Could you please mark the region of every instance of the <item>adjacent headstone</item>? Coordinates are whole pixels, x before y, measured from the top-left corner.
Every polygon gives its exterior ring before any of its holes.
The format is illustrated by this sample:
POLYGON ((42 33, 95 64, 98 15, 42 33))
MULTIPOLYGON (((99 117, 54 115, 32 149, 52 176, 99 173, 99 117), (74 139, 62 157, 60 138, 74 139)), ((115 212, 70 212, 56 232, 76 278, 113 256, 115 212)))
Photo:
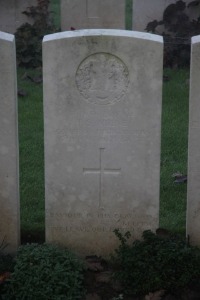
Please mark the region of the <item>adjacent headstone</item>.
POLYGON ((0 32, 0 111, 0 244, 4 240, 4 244, 9 244, 5 249, 6 252, 11 253, 15 252, 19 244, 20 233, 19 222, 19 199, 18 176, 18 157, 17 112, 17 102, 16 79, 16 64, 15 43, 14 36, 6 33, 0 32))
POLYGON ((61 0, 61 31, 69 30, 73 28, 78 29, 92 29, 96 28, 119 29, 125 29, 125 0, 61 0))
MULTIPOLYGON (((170 5, 175 3, 178 1, 170 0, 133 0, 133 20, 132 22, 133 26, 133 30, 135 30, 145 32, 145 29, 148 23, 154 21, 154 20, 161 21, 163 18, 163 13, 166 8, 170 5)), ((190 16, 190 19, 196 19, 199 17, 200 11, 200 7, 196 6, 194 10, 194 7, 190 7, 186 9, 187 14, 190 16)), ((156 27, 156 33, 161 34, 162 34, 164 29, 162 25, 160 25, 156 27)), ((186 6, 191 2, 193 1, 189 0, 183 0, 186 4, 186 6)))
POLYGON ((37 0, 0 0, 0 30, 6 32, 11 33, 15 33, 18 27, 19 27, 24 23, 30 23, 32 22, 31 18, 28 18, 25 14, 21 13, 26 10, 28 6, 29 7, 37 4, 37 0))
POLYGON ((46 241, 52 243, 60 243, 72 249, 82 255, 107 255, 118 245, 118 241, 113 232, 118 227, 122 233, 130 230, 135 238, 139 238, 144 230, 150 229, 154 230, 158 227, 159 217, 159 196, 160 144, 162 81, 162 37, 155 35, 119 30, 79 30, 60 33, 46 36, 43 43, 45 147, 46 225, 46 241))
POLYGON ((200 246, 200 186, 200 87, 199 83, 200 69, 200 35, 192 38, 191 61, 190 89, 189 116, 189 135, 188 158, 188 188, 187 211, 187 234, 191 243, 200 246))

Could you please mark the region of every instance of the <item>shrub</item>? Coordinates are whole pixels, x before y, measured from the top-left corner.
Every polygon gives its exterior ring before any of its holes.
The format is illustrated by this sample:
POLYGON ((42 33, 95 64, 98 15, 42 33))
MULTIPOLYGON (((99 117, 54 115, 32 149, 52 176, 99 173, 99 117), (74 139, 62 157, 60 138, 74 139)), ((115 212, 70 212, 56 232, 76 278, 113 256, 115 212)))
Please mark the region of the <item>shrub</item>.
MULTIPOLYGON (((4 253, 4 249, 9 245, 5 242, 5 238, 4 237, 0 243, 0 275, 6 272, 11 272, 9 271, 13 270, 13 257, 11 255, 5 254, 4 253)), ((1 283, 1 279, 0 281, 1 283)))
POLYGON ((6 255, 0 254, 0 276, 6 272, 10 272, 13 270, 14 260, 13 262, 13 257, 10 255, 6 255))
POLYGON ((197 248, 189 246, 185 241, 171 237, 161 237, 156 235, 150 231, 145 231, 143 234, 143 240, 141 241, 136 240, 129 246, 128 241, 130 234, 126 233, 124 237, 117 229, 115 233, 121 242, 119 248, 115 250, 115 254, 111 256, 114 264, 117 265, 117 269, 115 273, 115 278, 121 281, 124 289, 124 293, 129 294, 144 294, 162 289, 171 290, 187 286, 193 279, 195 279, 200 276, 200 250, 197 248))
POLYGON ((25 299, 32 300, 73 300, 82 299, 83 293, 82 280, 83 282, 83 264, 76 256, 66 249, 61 249, 56 246, 45 244, 41 245, 35 244, 20 246, 16 259, 16 263, 12 274, 2 299, 11 300, 21 300, 25 299))
POLYGON ((13 259, 14 258, 10 255, 8 255, 4 254, 3 250, 7 247, 7 243, 6 245, 5 240, 4 238, 0 244, 0 300, 2 299, 1 295, 5 284, 6 284, 6 280, 10 277, 10 272, 13 271, 14 264, 13 259))
POLYGON ((152 33, 156 33, 157 26, 164 25, 164 31, 162 34, 164 38, 164 65, 167 67, 185 67, 189 66, 190 60, 190 51, 191 37, 200 34, 200 15, 196 20, 192 19, 191 21, 187 13, 193 10, 196 10, 200 4, 200 0, 190 1, 186 7, 186 1, 179 0, 174 3, 167 6, 164 11, 162 20, 155 20, 147 24, 146 30, 152 33), (188 7, 188 11, 186 10, 188 7))
POLYGON ((26 11, 21 12, 26 15, 33 20, 33 25, 26 23, 18 28, 15 35, 16 39, 17 60, 19 66, 28 67, 34 67, 32 68, 38 67, 42 65, 42 42, 43 36, 47 34, 54 33, 56 30, 51 17, 51 13, 49 10, 49 0, 37 0, 38 4, 35 6, 28 7, 26 11))

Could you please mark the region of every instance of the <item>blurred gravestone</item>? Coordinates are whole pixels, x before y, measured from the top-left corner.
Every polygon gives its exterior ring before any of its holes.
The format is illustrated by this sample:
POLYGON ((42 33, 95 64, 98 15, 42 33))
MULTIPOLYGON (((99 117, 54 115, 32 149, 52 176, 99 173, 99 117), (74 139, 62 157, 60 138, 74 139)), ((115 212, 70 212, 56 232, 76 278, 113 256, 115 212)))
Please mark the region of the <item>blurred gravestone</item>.
POLYGON ((0 32, 0 109, 0 184, 0 244, 5 237, 5 243, 8 243, 8 247, 4 248, 6 252, 11 253, 16 251, 19 244, 20 231, 19 224, 19 202, 18 173, 18 157, 17 112, 16 69, 16 64, 15 43, 14 36, 6 33, 0 32))
MULTIPOLYGON (((159 21, 163 20, 163 15, 164 11, 168 6, 172 4, 174 5, 174 4, 179 1, 169 0, 134 0, 133 3, 133 20, 132 22, 133 26, 133 30, 145 32, 145 29, 148 23, 156 20, 159 21)), ((195 7, 186 8, 185 12, 189 15, 190 19, 196 19, 199 17, 200 13, 200 5, 195 7)), ((161 25, 160 25, 156 27, 156 33, 158 34, 162 34, 164 30, 163 26, 161 25)), ((191 2, 193 1, 189 0, 184 1, 186 5, 186 6, 191 2)))
POLYGON ((71 28, 80 29, 100 28, 115 29, 125 29, 125 0, 61 0, 61 31, 70 30, 71 28))
POLYGON ((19 26, 20 27, 23 23, 31 22, 31 19, 29 18, 24 14, 21 13, 26 10, 28 6, 29 7, 35 5, 37 5, 37 0, 0 0, 0 30, 6 32, 11 33, 15 33, 15 32, 19 26))
POLYGON ((200 36, 192 37, 191 63, 190 90, 189 113, 189 136, 188 159, 188 188, 187 211, 187 235, 189 235, 189 239, 192 244, 200 246, 200 197, 199 199, 200 191, 200 86, 199 82, 200 70, 200 36))

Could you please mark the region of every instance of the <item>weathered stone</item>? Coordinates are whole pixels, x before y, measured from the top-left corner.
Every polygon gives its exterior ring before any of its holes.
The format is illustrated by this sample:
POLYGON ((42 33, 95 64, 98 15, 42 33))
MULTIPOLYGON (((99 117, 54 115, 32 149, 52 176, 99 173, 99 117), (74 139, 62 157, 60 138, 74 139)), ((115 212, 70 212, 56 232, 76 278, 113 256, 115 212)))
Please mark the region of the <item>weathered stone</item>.
POLYGON ((107 255, 120 243, 112 231, 118 227, 122 233, 131 230, 134 238, 140 238, 143 231, 147 229, 155 230, 158 226, 159 216, 160 144, 162 82, 162 54, 163 46, 161 37, 155 35, 119 30, 79 30, 81 31, 66 32, 45 36, 43 45, 45 148, 46 207, 46 242, 56 242, 69 247, 82 255, 107 255))
POLYGON ((8 242, 8 247, 5 248, 5 252, 15 252, 19 244, 20 231, 19 226, 19 200, 18 177, 18 147, 17 124, 17 105, 16 72, 16 64, 15 45, 14 36, 6 33, 0 32, 0 88, 0 167, 0 240, 0 244, 4 238, 6 245, 8 242))
POLYGON ((11 33, 15 33, 15 32, 19 26, 20 27, 23 23, 32 23, 32 20, 22 13, 24 11, 29 7, 37 4, 37 0, 0 0, 0 30, 6 32, 11 33))
POLYGON ((93 29, 97 28, 118 29, 125 29, 125 0, 61 0, 61 31, 70 30, 71 28, 80 29, 93 29))
POLYGON ((189 135, 188 158, 188 188, 187 211, 187 235, 189 235, 189 241, 193 244, 200 246, 200 197, 199 199, 200 191, 200 87, 199 83, 200 69, 200 36, 192 37, 191 63, 190 90, 189 113, 189 135))

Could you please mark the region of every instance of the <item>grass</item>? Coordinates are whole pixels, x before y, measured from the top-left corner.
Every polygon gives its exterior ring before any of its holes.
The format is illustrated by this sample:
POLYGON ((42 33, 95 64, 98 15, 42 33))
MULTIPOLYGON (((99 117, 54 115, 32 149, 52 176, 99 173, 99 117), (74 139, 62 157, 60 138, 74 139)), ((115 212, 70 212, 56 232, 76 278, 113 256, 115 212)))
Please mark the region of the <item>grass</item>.
MULTIPOLYGON (((44 157, 43 134, 43 114, 42 91, 42 85, 35 84, 26 78, 22 79, 26 73, 24 69, 18 69, 18 87, 21 88, 27 92, 27 97, 19 98, 19 141, 20 163, 20 188, 21 210, 22 241, 26 235, 26 240, 29 235, 32 241, 34 235, 39 239, 44 239, 44 157)), ((37 71, 27 71, 31 75, 37 75, 37 71)))
POLYGON ((160 226, 176 232, 185 232, 186 199, 186 191, 187 187, 186 184, 174 184, 173 181, 172 174, 179 172, 187 175, 187 154, 188 132, 188 96, 189 98, 188 90, 189 88, 187 83, 189 76, 189 71, 185 70, 165 70, 165 72, 171 79, 170 81, 165 83, 163 87, 163 104, 162 127, 162 137, 161 160, 161 169, 160 208, 160 226))
POLYGON ((60 28, 60 1, 56 0, 50 0, 50 11, 52 12, 52 16, 54 21, 54 23, 56 27, 56 28, 60 28))
POLYGON ((132 0, 126 0, 126 29, 128 30, 132 30, 132 0))
MULTIPOLYGON (((185 233, 186 195, 186 184, 182 184, 178 185, 173 183, 172 174, 178 171, 185 174, 187 173, 187 154, 188 100, 188 86, 185 81, 189 78, 189 70, 165 70, 165 75, 169 76, 170 80, 164 83, 163 90, 163 106, 162 127, 161 172, 160 205, 160 227, 168 229, 174 232, 185 233)), ((27 72, 31 75, 37 75, 38 71, 34 71, 18 69, 18 81, 19 89, 23 89, 28 93, 27 97, 19 98, 19 133, 20 155, 20 186, 21 208, 21 219, 22 241, 40 241, 44 240, 44 162, 43 129, 43 114, 42 91, 42 85, 33 83, 25 78, 24 73, 27 72)), ((59 28, 59 9, 58 0, 51 0, 51 8, 55 13, 56 24, 59 28)), ((127 6, 130 14, 127 18, 127 26, 131 26, 130 0, 128 0, 127 6)))

